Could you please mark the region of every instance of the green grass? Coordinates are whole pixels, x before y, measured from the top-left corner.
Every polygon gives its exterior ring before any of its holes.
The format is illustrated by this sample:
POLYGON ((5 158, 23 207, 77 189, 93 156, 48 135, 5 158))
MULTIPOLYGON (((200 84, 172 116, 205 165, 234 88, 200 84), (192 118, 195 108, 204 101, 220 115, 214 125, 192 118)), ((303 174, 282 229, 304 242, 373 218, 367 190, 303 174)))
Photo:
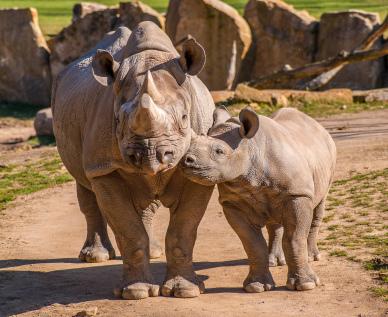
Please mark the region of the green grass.
POLYGON ((40 190, 59 185, 72 180, 72 178, 63 167, 63 165, 57 153, 54 158, 47 158, 23 165, 11 165, 0 167, 0 211, 5 209, 9 203, 15 200, 18 196, 30 194, 40 190))
POLYGON ((388 192, 387 188, 388 180, 388 168, 371 172, 356 174, 348 178, 336 181, 332 185, 327 202, 327 208, 331 213, 323 218, 322 233, 325 237, 320 241, 319 246, 328 251, 330 256, 345 257, 349 260, 362 263, 364 268, 372 272, 375 278, 376 284, 370 288, 370 292, 388 302, 388 234, 387 230, 388 212, 388 192))
MULTIPOLYGON (((313 103, 301 102, 297 101, 290 104, 289 106, 295 108, 315 118, 324 117, 337 114, 346 113, 355 113, 365 111, 370 111, 384 109, 388 109, 388 103, 384 102, 362 103, 356 103, 348 104, 345 108, 343 103, 313 103)), ((250 102, 243 100, 237 100, 233 99, 218 103, 218 105, 222 105, 228 108, 229 111, 233 116, 237 116, 240 111, 247 106, 249 106, 259 114, 268 116, 282 107, 263 103, 250 102)))
MULTIPOLYGON (((45 35, 50 36, 59 32, 62 28, 70 23, 71 17, 71 12, 73 5, 78 1, 64 0, 0 0, 0 8, 21 7, 34 7, 38 9, 39 14, 40 24, 45 35)), ((381 17, 385 16, 388 11, 388 5, 386 0, 350 0, 344 1, 322 0, 289 0, 288 3, 294 5, 297 9, 309 11, 313 16, 318 17, 324 12, 352 9, 358 9, 380 13, 381 17)), ((168 0, 144 0, 142 1, 160 12, 164 12, 168 4, 168 0)), ((225 2, 233 6, 242 13, 247 0, 225 0, 225 2)), ((114 5, 118 3, 118 0, 92 0, 96 2, 108 5, 114 5)))
POLYGON ((11 118, 21 120, 33 120, 33 119, 38 111, 43 108, 41 107, 43 106, 32 105, 20 103, 14 103, 0 102, 0 118, 11 118))

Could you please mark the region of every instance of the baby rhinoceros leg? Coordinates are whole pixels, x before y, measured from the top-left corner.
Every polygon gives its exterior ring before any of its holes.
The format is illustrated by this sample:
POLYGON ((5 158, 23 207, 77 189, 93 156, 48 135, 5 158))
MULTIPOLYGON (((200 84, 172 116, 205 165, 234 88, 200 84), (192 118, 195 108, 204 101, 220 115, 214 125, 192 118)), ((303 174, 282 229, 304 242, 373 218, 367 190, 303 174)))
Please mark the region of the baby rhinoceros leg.
POLYGON ((312 222, 308 238, 308 251, 309 261, 319 261, 321 256, 319 250, 317 246, 317 239, 320 226, 321 225, 325 207, 325 200, 321 201, 314 210, 314 213, 312 222))
POLYGON ((285 258, 282 246, 283 228, 284 227, 280 224, 267 224, 266 227, 268 232, 269 240, 268 246, 269 252, 269 265, 270 267, 274 267, 278 265, 282 266, 286 264, 285 258))
POLYGON ((103 262, 115 258, 115 251, 110 242, 107 231, 107 224, 99 209, 96 199, 95 194, 78 183, 77 184, 77 195, 80 208, 86 219, 87 225, 87 235, 86 240, 80 252, 79 257, 81 261, 93 263, 96 262, 103 262))
POLYGON ((312 203, 310 199, 306 197, 295 197, 286 204, 283 214, 284 235, 283 238, 283 247, 288 267, 288 273, 287 288, 293 290, 309 290, 314 288, 320 284, 318 277, 311 268, 308 262, 308 257, 307 240, 313 216, 312 203))
POLYGON ((249 267, 249 273, 244 281, 243 286, 245 291, 251 293, 259 293, 264 291, 268 291, 275 287, 275 283, 269 270, 268 257, 268 251, 267 244, 262 233, 262 229, 251 224, 250 220, 245 216, 244 212, 237 209, 232 206, 224 206, 224 212, 228 222, 237 234, 241 240, 248 257, 249 267))

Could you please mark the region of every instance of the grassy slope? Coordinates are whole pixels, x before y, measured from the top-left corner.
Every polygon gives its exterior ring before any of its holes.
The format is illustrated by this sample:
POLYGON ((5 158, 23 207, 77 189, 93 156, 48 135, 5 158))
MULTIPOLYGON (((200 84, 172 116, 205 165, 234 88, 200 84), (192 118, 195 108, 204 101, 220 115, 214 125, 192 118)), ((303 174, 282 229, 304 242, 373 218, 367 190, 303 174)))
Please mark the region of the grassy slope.
MULTIPOLYGON (((40 23, 44 33, 49 36, 55 34, 70 22, 71 16, 71 11, 73 4, 80 1, 64 0, 0 0, 0 8, 19 7, 35 7, 39 10, 40 23)), ((385 16, 388 12, 388 5, 387 0, 347 0, 343 1, 325 0, 287 0, 287 2, 293 5, 298 9, 305 9, 318 18, 324 12, 351 9, 360 9, 370 11, 379 12, 381 16, 385 16)), ((157 10, 161 12, 165 11, 169 0, 143 0, 143 2, 149 4, 157 10)), ((223 0, 230 4, 242 12, 247 0, 223 0)), ((90 0, 92 1, 112 5, 117 4, 120 0, 90 0)))

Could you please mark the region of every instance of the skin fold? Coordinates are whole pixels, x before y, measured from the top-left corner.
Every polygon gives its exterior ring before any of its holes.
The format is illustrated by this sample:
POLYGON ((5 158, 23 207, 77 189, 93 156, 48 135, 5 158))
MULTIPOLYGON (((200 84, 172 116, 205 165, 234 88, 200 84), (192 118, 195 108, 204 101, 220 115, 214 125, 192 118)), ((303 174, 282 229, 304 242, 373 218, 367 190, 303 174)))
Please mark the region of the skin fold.
POLYGON ((167 35, 152 22, 142 22, 132 32, 123 26, 110 33, 91 51, 70 65, 59 75, 54 84, 52 103, 54 126, 58 149, 64 164, 76 180, 79 204, 87 223, 87 237, 79 258, 88 262, 100 262, 113 258, 115 253, 107 234, 107 223, 112 228, 123 260, 123 280, 115 291, 116 295, 126 299, 139 299, 160 294, 166 296, 189 297, 198 296, 205 288, 193 270, 192 255, 198 226, 214 188, 196 183, 185 178, 178 164, 189 147, 192 129, 199 134, 207 132, 211 126, 214 104, 208 90, 196 76, 205 64, 205 51, 192 37, 183 43, 182 53, 178 54, 167 35), (150 270, 149 259, 160 255, 162 249, 152 235, 152 222, 154 214, 161 204, 170 209, 170 221, 166 236, 167 273, 161 290, 155 283, 150 270))
POLYGON ((219 108, 214 113, 214 124, 207 135, 197 135, 194 131, 190 147, 182 162, 185 175, 190 179, 200 184, 212 186, 217 183, 220 195, 219 200, 222 205, 226 218, 241 240, 248 257, 250 271, 242 286, 248 292, 261 292, 274 288, 274 282, 269 269, 269 265, 282 264, 284 257, 288 267, 287 288, 294 290, 310 290, 319 284, 319 279, 309 264, 309 258, 319 260, 319 252, 317 246, 317 235, 323 215, 325 202, 334 173, 336 158, 336 147, 329 133, 313 119, 295 109, 284 108, 276 112, 271 118, 259 116, 248 108, 241 111, 239 118, 232 118, 225 109, 219 108), (266 225, 269 233, 269 252, 262 231, 266 225))

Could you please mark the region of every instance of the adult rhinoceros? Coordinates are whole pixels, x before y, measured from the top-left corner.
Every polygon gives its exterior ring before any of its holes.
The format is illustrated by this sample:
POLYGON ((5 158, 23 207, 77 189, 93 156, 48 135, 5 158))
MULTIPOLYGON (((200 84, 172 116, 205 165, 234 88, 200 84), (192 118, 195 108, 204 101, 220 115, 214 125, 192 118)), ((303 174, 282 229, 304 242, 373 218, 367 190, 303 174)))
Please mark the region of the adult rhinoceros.
POLYGON ((212 193, 212 188, 195 184, 184 177, 176 166, 189 147, 192 128, 197 134, 206 133, 211 126, 214 104, 209 92, 197 77, 205 62, 205 50, 191 37, 184 44, 180 57, 168 37, 152 22, 143 22, 132 32, 123 27, 109 34, 96 48, 67 67, 58 77, 54 85, 52 106, 55 132, 59 152, 65 165, 76 180, 79 204, 87 222, 87 238, 80 255, 81 259, 90 262, 106 260, 114 257, 114 250, 108 238, 106 220, 113 231, 124 263, 123 285, 116 291, 125 299, 137 299, 159 295, 159 286, 154 284, 149 265, 150 256, 148 231, 151 227, 153 213, 160 202, 170 209, 170 220, 166 240, 167 274, 160 293, 166 296, 191 297, 198 296, 204 285, 196 277, 192 264, 192 254, 198 226, 212 193))

